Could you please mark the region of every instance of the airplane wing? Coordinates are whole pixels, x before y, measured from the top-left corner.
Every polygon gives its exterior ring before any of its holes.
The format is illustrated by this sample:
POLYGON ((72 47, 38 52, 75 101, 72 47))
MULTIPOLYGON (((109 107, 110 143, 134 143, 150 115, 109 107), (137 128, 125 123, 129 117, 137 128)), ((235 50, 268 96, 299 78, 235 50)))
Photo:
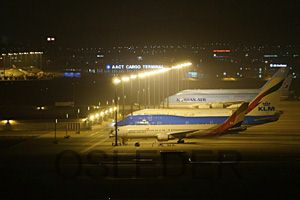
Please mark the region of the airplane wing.
POLYGON ((248 106, 249 103, 243 102, 239 107, 232 115, 227 118, 224 123, 220 125, 216 125, 215 127, 208 129, 204 131, 195 130, 191 130, 172 132, 168 133, 169 136, 176 138, 192 137, 203 136, 214 136, 219 135, 225 132, 229 129, 235 127, 237 127, 241 125, 244 119, 248 106))
POLYGON ((198 129, 193 129, 191 130, 181 131, 171 132, 167 134, 170 136, 176 138, 183 138, 187 136, 189 134, 199 131, 198 129))

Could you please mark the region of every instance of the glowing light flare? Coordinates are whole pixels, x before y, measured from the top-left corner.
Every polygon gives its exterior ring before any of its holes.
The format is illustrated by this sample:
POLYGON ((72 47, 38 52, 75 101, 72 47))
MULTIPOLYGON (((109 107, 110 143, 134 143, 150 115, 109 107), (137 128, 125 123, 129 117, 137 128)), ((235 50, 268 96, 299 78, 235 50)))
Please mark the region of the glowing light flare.
POLYGON ((140 73, 139 75, 138 73, 138 78, 139 78, 143 79, 145 76, 145 74, 144 73, 140 73))
POLYGON ((129 77, 125 76, 120 79, 124 82, 127 82, 131 79, 129 77))
POLYGON ((16 123, 16 121, 14 120, 3 120, 2 119, 1 124, 6 125, 12 125, 16 123))
POLYGON ((159 73, 163 73, 168 71, 172 69, 169 68, 164 68, 159 70, 158 69, 159 73))
POLYGON ((130 78, 131 79, 133 80, 137 78, 137 75, 131 75, 130 78))
POLYGON ((181 68, 190 66, 193 64, 190 62, 186 62, 188 63, 184 63, 170 67, 173 69, 181 69, 181 68))
POLYGON ((113 84, 116 85, 117 85, 122 81, 118 78, 114 78, 113 80, 113 84))
POLYGON ((95 117, 94 115, 90 115, 89 118, 90 121, 94 121, 95 117))
POLYGON ((131 79, 132 80, 137 78, 142 79, 146 77, 155 75, 167 72, 168 71, 174 69, 179 69, 185 67, 191 66, 193 64, 190 62, 185 62, 187 63, 178 64, 180 65, 173 66, 169 68, 164 68, 147 72, 140 73, 136 75, 137 74, 133 74, 129 76, 125 76, 120 79, 116 77, 113 79, 113 83, 116 85, 120 83, 121 82, 127 82, 131 79))
POLYGON ((145 77, 151 76, 153 73, 154 72, 145 72, 145 77))

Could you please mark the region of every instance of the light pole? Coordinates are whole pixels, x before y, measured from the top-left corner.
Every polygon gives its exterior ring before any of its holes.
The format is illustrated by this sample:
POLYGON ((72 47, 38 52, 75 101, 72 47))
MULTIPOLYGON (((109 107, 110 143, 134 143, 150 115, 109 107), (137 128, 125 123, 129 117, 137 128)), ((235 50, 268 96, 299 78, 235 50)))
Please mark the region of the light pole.
MULTIPOLYGON (((118 113, 116 108, 115 113, 115 146, 118 146, 118 121, 117 117, 118 113)), ((116 106, 118 106, 117 90, 117 86, 115 86, 115 98, 116 106)))
POLYGON ((3 73, 4 77, 3 75, 5 81, 5 71, 6 67, 5 69, 6 65, 6 53, 3 57, 3 61, 4 59, 3 64, 3 71, 4 75, 3 73))
POLYGON ((124 87, 125 89, 124 83, 122 80, 122 119, 124 119, 125 105, 125 95, 124 92, 125 94, 124 89, 125 91, 124 87))
POLYGON ((159 109, 160 107, 161 96, 160 91, 161 93, 161 87, 160 89, 161 85, 161 76, 158 77, 158 83, 157 81, 158 85, 158 89, 157 87, 158 93, 157 91, 158 95, 158 105, 157 103, 159 109))
POLYGON ((133 106, 132 93, 132 78, 130 78, 130 94, 129 98, 130 106, 130 112, 132 116, 133 110, 133 106))
POLYGON ((156 92, 155 88, 156 84, 155 83, 156 79, 154 75, 153 82, 153 100, 154 98, 153 105, 154 109, 156 106, 156 97, 155 99, 156 95, 155 92, 156 92))
POLYGON ((139 106, 139 111, 141 107, 140 106, 140 102, 141 104, 140 99, 140 77, 138 80, 138 85, 137 98, 137 102, 139 106))
POLYGON ((68 120, 69 116, 67 112, 66 117, 66 133, 65 137, 66 139, 69 138, 68 133, 68 120))
MULTIPOLYGON (((145 78, 145 74, 144 73, 140 73, 139 75, 138 73, 138 80, 139 78, 138 85, 138 97, 139 109, 141 109, 141 101, 143 101, 143 96, 144 98, 144 103, 146 100, 145 101, 146 97, 144 95, 144 89, 143 87, 142 91, 143 92, 141 96, 141 79, 144 79, 145 78)), ((146 102, 145 105, 146 107, 146 102)), ((144 86, 145 88, 145 85, 144 86)))
POLYGON ((143 94, 144 98, 143 96, 144 104, 144 109, 146 109, 147 105, 147 90, 146 92, 147 88, 147 81, 145 77, 143 87, 143 94))
POLYGON ((122 85, 122 119, 124 119, 125 111, 125 97, 126 99, 125 92, 125 82, 127 82, 131 79, 128 77, 122 77, 121 81, 122 85))
POLYGON ((165 108, 165 76, 163 73, 162 78, 162 94, 163 104, 163 108, 165 108))
POLYGON ((121 81, 120 79, 116 78, 114 80, 113 78, 113 83, 115 86, 115 98, 114 96, 115 101, 114 99, 116 109, 115 110, 115 144, 113 145, 118 146, 118 126, 117 119, 118 111, 117 113, 118 108, 117 110, 118 104, 117 90, 117 86, 121 81))
POLYGON ((150 108, 150 79, 148 76, 147 84, 148 82, 147 86, 148 85, 147 89, 148 95, 147 94, 148 100, 148 108, 150 108))
POLYGON ((179 92, 180 88, 180 67, 177 71, 177 76, 178 74, 177 79, 177 92, 175 93, 179 92))
POLYGON ((131 75, 130 78, 130 98, 131 112, 132 115, 133 111, 133 100, 132 95, 133 97, 132 92, 133 88, 131 87, 133 87, 132 82, 134 80, 137 78, 137 75, 131 75))
POLYGON ((80 132, 80 124, 79 120, 80 108, 78 108, 77 111, 77 127, 78 125, 76 133, 79 134, 80 132))
POLYGON ((169 108, 169 93, 170 95, 169 89, 170 91, 169 82, 169 73, 167 73, 167 84, 166 82, 167 86, 167 92, 166 90, 167 101, 167 108, 169 108))
POLYGON ((147 90, 146 92, 147 88, 147 80, 145 77, 144 82, 143 92, 144 100, 144 107, 146 110, 147 104, 147 90))
POLYGON ((54 128, 54 143, 57 144, 58 143, 56 135, 57 127, 58 119, 55 119, 54 128))

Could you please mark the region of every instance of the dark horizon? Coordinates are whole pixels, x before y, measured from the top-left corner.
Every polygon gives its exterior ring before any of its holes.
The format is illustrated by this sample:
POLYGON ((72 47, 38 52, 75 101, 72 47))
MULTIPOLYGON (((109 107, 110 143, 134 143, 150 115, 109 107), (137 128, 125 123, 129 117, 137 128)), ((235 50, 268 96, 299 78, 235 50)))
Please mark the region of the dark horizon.
POLYGON ((195 43, 218 42, 244 43, 287 44, 299 44, 299 11, 300 7, 298 1, 245 1, 241 2, 233 0, 229 1, 184 1, 139 1, 135 0, 125 1, 116 0, 112 1, 74 2, 68 1, 60 2, 56 1, 46 2, 31 0, 25 2, 14 0, 3 3, 1 12, 2 26, 0 34, 1 40, 0 46, 4 47, 28 45, 33 46, 45 45, 47 36, 53 36, 57 38, 57 43, 63 46, 103 46, 119 44, 134 45, 165 43, 195 43))

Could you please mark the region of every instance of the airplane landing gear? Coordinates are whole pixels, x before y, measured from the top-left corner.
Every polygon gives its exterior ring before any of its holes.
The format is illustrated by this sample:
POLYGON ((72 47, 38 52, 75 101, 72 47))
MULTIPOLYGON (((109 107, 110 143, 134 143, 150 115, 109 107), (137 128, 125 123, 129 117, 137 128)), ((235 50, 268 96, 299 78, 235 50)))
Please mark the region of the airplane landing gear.
POLYGON ((134 146, 137 147, 141 146, 140 145, 140 143, 139 142, 135 142, 134 146))
POLYGON ((123 145, 127 145, 127 140, 123 138, 121 140, 121 144, 123 145))
POLYGON ((184 140, 182 139, 180 139, 176 142, 179 144, 183 144, 184 142, 184 140))

